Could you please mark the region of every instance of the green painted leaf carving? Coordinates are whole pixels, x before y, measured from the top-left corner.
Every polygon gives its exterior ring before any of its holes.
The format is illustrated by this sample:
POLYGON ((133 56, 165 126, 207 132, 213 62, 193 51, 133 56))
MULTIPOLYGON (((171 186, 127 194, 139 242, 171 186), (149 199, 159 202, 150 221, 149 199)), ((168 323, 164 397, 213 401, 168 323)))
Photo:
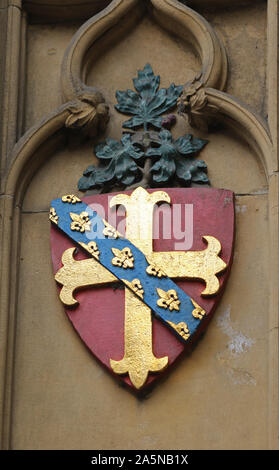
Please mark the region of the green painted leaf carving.
POLYGON ((167 130, 163 130, 159 133, 160 141, 161 141, 158 147, 151 148, 145 153, 146 157, 160 157, 151 168, 152 177, 154 182, 159 183, 163 183, 169 181, 175 176, 186 186, 190 186, 191 182, 200 183, 208 183, 209 181, 207 174, 207 166, 204 161, 195 159, 195 157, 200 150, 206 145, 207 141, 205 140, 194 138, 190 133, 173 141, 171 133, 167 130))
POLYGON ((139 70, 137 78, 133 79, 135 90, 117 91, 116 96, 118 103, 115 107, 119 111, 132 117, 123 123, 124 128, 133 129, 128 133, 124 133, 120 142, 107 137, 106 142, 96 145, 95 152, 100 162, 99 166, 90 165, 84 172, 78 184, 79 190, 84 191, 95 188, 109 189, 116 185, 137 187, 141 185, 145 187, 151 186, 153 181, 154 187, 167 182, 173 184, 177 180, 185 186, 189 186, 193 183, 209 183, 207 172, 207 167, 204 161, 195 158, 208 141, 196 138, 188 134, 173 140, 171 133, 168 129, 176 123, 176 116, 172 114, 161 116, 175 106, 184 87, 171 84, 169 88, 160 88, 160 76, 154 74, 150 64, 146 64, 143 70, 139 70))
POLYGON ((97 145, 95 151, 98 158, 103 161, 101 167, 96 167, 92 164, 84 171, 83 176, 79 181, 78 186, 79 190, 84 191, 108 184, 113 183, 119 183, 125 185, 129 185, 135 182, 136 179, 139 172, 139 168, 133 159, 139 159, 143 157, 144 153, 141 149, 131 142, 131 136, 127 134, 124 134, 120 142, 110 138, 107 138, 105 143, 97 145), (108 161, 107 166, 104 166, 106 161, 108 161))
POLYGON ((133 80, 135 88, 138 93, 132 90, 120 91, 115 92, 118 103, 115 107, 119 111, 125 114, 132 115, 132 118, 124 122, 123 127, 132 129, 141 126, 146 130, 150 124, 151 125, 156 128, 161 129, 162 119, 160 116, 171 108, 176 105, 177 100, 181 93, 183 88, 182 86, 176 86, 172 83, 168 89, 163 88, 159 90, 160 81, 160 77, 154 75, 152 68, 148 63, 143 70, 138 71, 138 77, 133 80))

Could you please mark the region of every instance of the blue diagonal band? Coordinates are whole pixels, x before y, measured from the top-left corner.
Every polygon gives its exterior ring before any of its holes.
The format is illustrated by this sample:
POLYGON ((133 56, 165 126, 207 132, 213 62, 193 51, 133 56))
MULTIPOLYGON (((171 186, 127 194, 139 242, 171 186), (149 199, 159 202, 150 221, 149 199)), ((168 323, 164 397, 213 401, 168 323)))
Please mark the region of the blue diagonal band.
MULTIPOLYGON (((51 206, 55 211, 58 218, 55 225, 67 235, 72 240, 76 243, 83 243, 87 244, 91 241, 97 242, 99 253, 99 262, 117 278, 122 282, 125 280, 131 282, 135 279, 139 279, 144 292, 142 300, 152 311, 154 315, 166 324, 183 342, 190 340, 202 321, 193 317, 192 313, 194 308, 191 298, 174 282, 166 276, 160 278, 148 275, 146 271, 149 264, 144 255, 139 249, 126 238, 122 237, 115 238, 104 236, 105 223, 99 215, 83 202, 79 202, 75 204, 64 202, 60 198, 52 201, 51 206), (157 291, 157 287, 165 292, 175 289, 179 302, 179 311, 161 307, 156 303, 160 298, 157 291), (119 266, 114 266, 111 261, 115 256, 111 250, 116 248, 121 251, 126 248, 130 249, 134 259, 133 268, 126 268, 119 266), (84 232, 74 230, 70 229, 73 222, 73 218, 70 213, 79 215, 85 211, 89 217, 89 223, 84 232), (190 334, 190 338, 186 340, 168 323, 169 321, 176 325, 182 322, 186 323, 190 334)), ((160 267, 163 272, 164 267, 160 267)))

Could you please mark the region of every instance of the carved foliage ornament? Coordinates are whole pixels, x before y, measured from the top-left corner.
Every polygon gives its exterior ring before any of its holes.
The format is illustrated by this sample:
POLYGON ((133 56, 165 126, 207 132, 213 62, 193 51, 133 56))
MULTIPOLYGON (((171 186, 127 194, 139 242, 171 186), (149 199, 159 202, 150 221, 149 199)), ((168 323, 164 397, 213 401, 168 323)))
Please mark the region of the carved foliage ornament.
POLYGON ((153 74, 152 66, 148 64, 138 72, 138 77, 133 80, 135 90, 117 91, 116 96, 118 103, 115 107, 118 111, 133 116, 123 123, 123 127, 130 130, 125 132, 119 142, 108 137, 105 142, 96 146, 95 153, 101 163, 99 167, 92 165, 85 170, 78 184, 78 188, 82 191, 95 188, 110 188, 118 185, 122 188, 126 186, 154 186, 177 181, 183 186, 189 186, 193 183, 208 183, 207 166, 203 160, 196 159, 196 157, 206 144, 206 140, 199 139, 187 134, 176 139, 173 138, 170 128, 177 121, 174 114, 163 115, 167 112, 176 108, 179 97, 184 87, 171 84, 168 89, 160 88, 160 77, 153 74))
POLYGON ((109 107, 104 101, 104 99, 100 93, 94 93, 96 94, 88 95, 84 94, 77 100, 70 102, 68 109, 70 113, 65 123, 65 127, 75 130, 81 131, 86 135, 94 138, 97 134, 105 129, 109 118, 109 107))

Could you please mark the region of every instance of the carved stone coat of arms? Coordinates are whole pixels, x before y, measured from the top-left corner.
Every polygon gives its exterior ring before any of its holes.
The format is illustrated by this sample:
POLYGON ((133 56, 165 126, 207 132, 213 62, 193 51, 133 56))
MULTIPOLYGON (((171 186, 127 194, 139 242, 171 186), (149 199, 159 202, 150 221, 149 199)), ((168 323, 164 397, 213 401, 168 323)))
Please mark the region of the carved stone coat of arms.
MULTIPOLYGON (((109 371, 135 390, 140 390, 150 385, 171 367, 180 356, 191 349, 209 322, 222 294, 232 261, 234 234, 234 197, 232 191, 210 188, 206 162, 200 159, 200 153, 208 142, 189 134, 174 138, 171 129, 176 120, 175 112, 186 113, 191 99, 191 88, 199 89, 199 78, 184 87, 171 84, 168 89, 160 88, 160 77, 155 74, 148 63, 134 80, 134 90, 116 91, 116 110, 132 117, 123 123, 124 131, 120 142, 109 138, 94 149, 100 162, 99 166, 90 165, 79 180, 78 189, 90 193, 81 199, 72 193, 52 201, 50 210, 52 255, 55 276, 61 301, 73 326, 90 351, 109 371)), ((71 116, 70 125, 83 118, 94 119, 82 110, 71 116)), ((200 107, 203 98, 200 92, 200 107)))

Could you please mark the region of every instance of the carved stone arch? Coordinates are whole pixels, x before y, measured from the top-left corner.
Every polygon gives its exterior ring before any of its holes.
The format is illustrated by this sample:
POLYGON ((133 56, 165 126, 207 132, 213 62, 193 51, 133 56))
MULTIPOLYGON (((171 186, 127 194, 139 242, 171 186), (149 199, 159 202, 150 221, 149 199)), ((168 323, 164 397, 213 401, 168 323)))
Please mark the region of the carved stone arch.
POLYGON ((199 56, 202 64, 201 70, 203 83, 207 86, 223 90, 227 79, 227 60, 225 50, 223 45, 207 21, 199 14, 175 0, 151 0, 147 3, 140 0, 114 0, 107 8, 97 15, 88 20, 75 34, 65 54, 62 66, 62 86, 64 97, 69 100, 82 95, 82 93, 91 91, 85 85, 82 79, 84 60, 88 51, 106 31, 111 30, 123 19, 126 28, 132 23, 138 20, 144 13, 148 6, 155 21, 176 35, 190 42, 199 56), (163 20, 167 17, 168 21, 163 20))
MULTIPOLYGON (((136 0, 114 0, 103 12, 87 21, 74 36, 65 54, 62 69, 62 84, 64 96, 68 101, 27 132, 13 149, 12 161, 6 180, 4 193, 0 199, 3 211, 2 232, 1 296, 1 331, 9 333, 2 335, 2 343, 1 368, 6 387, 1 401, 5 409, 2 434, 4 446, 8 448, 10 436, 10 416, 12 395, 14 336, 17 312, 16 290, 18 281, 17 276, 19 233, 22 201, 27 187, 37 169, 43 164, 47 154, 39 156, 39 148, 63 131, 65 126, 74 127, 68 119, 87 108, 89 116, 89 129, 91 124, 90 113, 94 113, 98 105, 104 104, 104 98, 99 91, 87 86, 82 79, 84 59, 88 51, 97 39, 124 15, 143 2, 136 0)), ((275 202, 278 197, 277 179, 273 178, 278 169, 277 157, 267 124, 235 99, 222 91, 225 85, 227 72, 227 63, 224 48, 220 41, 206 21, 190 8, 184 7, 174 0, 151 0, 154 17, 159 21, 165 15, 170 15, 174 23, 185 29, 187 38, 191 35, 193 44, 202 57, 202 79, 209 105, 217 107, 218 117, 225 121, 227 126, 237 130, 252 148, 264 167, 266 179, 270 187, 269 198, 270 254, 270 265, 274 274, 271 286, 270 324, 275 317, 277 281, 276 262, 273 258, 272 248, 277 251, 276 245, 278 222, 278 213, 275 209, 275 202)), ((271 410, 275 406, 276 395, 270 405, 271 410)), ((173 32, 173 26, 170 21, 170 27, 173 32)), ((97 126, 95 121, 93 128, 97 126)))
MULTIPOLYGON (((69 120, 73 112, 78 115, 79 109, 82 113, 86 107, 90 120, 90 115, 100 105, 102 106, 105 100, 99 90, 86 85, 83 80, 83 65, 88 52, 98 38, 103 35, 122 19, 128 16, 133 21, 143 14, 147 5, 140 0, 113 0, 110 5, 101 12, 88 20, 75 34, 65 53, 61 71, 61 81, 63 94, 67 102, 55 111, 36 126, 28 131, 20 140, 13 151, 10 175, 7 179, 6 193, 11 194, 10 183, 13 172, 17 173, 21 158, 25 159, 19 156, 29 152, 35 142, 40 146, 49 136, 65 126, 74 128, 85 127, 84 118, 80 126, 76 120, 73 126, 69 120)), ((175 31, 191 42, 200 56, 202 65, 201 70, 201 76, 204 86, 211 86, 223 90, 227 76, 227 60, 224 47, 207 21, 193 10, 180 4, 175 0, 149 0, 156 20, 160 22, 164 15, 169 17, 168 27, 171 31, 175 31)), ((95 122, 89 122, 91 128, 97 127, 95 122)))

